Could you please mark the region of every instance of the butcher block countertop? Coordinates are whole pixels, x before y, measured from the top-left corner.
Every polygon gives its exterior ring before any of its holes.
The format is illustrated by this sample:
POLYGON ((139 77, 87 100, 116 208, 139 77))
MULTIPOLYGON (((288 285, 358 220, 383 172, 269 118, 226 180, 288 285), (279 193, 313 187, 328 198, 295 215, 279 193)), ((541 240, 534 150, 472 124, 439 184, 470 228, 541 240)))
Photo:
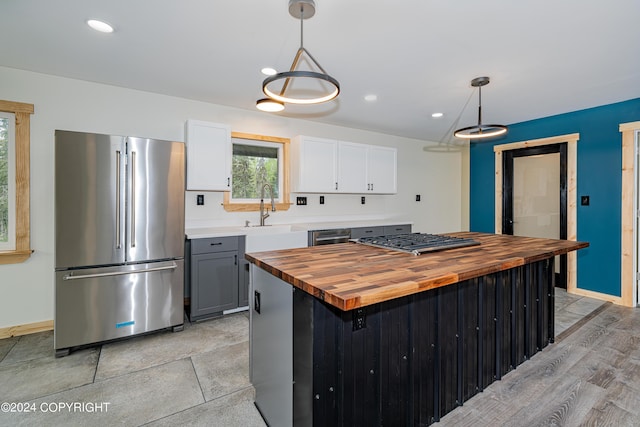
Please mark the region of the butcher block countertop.
POLYGON ((257 266, 290 284, 344 311, 382 302, 520 266, 587 247, 588 243, 582 242, 499 235, 470 232, 448 233, 447 235, 475 239, 481 245, 428 253, 417 256, 411 254, 353 243, 339 244, 245 254, 246 258, 257 266))

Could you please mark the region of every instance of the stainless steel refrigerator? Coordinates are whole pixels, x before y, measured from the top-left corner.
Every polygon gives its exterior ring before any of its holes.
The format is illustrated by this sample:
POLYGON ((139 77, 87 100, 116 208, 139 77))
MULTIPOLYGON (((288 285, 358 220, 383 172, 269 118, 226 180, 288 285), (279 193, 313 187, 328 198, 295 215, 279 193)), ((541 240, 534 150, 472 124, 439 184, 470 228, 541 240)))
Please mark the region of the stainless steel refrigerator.
POLYGON ((67 355, 72 348, 166 328, 181 329, 184 319, 183 292, 185 158, 183 143, 148 139, 64 131, 55 132, 55 310, 54 345, 57 357, 67 355))

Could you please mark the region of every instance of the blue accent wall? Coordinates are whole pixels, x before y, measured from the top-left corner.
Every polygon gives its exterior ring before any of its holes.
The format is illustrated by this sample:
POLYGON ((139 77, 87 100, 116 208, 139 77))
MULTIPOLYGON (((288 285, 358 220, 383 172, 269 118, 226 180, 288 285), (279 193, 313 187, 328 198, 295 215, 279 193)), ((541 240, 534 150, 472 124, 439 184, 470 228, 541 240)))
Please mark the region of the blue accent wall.
POLYGON ((621 171, 622 159, 620 123, 640 121, 640 98, 622 102, 510 125, 508 134, 503 138, 490 142, 472 143, 470 147, 470 231, 494 233, 495 187, 494 145, 576 133, 580 134, 577 146, 577 239, 590 242, 590 247, 578 251, 578 288, 621 297, 620 279, 621 247, 621 171), (579 198, 584 195, 590 196, 590 206, 581 206, 579 198))

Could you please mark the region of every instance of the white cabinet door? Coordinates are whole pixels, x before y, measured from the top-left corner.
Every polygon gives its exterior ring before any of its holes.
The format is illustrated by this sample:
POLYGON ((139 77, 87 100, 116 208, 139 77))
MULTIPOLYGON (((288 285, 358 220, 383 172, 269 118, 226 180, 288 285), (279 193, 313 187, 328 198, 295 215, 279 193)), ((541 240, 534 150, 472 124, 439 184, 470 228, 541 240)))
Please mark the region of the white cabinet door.
POLYGON ((301 193, 305 192, 314 193, 335 193, 337 184, 336 168, 337 166, 337 141, 333 140, 301 136, 293 138, 291 150, 292 154, 291 172, 292 174, 292 191, 301 193))
POLYGON ((367 157, 368 145, 340 141, 338 144, 338 187, 337 191, 341 193, 365 193, 367 190, 367 157))
POLYGON ((187 190, 214 191, 231 191, 231 163, 232 151, 230 127, 226 125, 194 120, 188 120, 186 124, 187 175, 187 190))
POLYGON ((397 149, 395 148, 376 146, 369 146, 368 150, 367 167, 367 172, 368 192, 379 194, 393 194, 397 193, 397 149))

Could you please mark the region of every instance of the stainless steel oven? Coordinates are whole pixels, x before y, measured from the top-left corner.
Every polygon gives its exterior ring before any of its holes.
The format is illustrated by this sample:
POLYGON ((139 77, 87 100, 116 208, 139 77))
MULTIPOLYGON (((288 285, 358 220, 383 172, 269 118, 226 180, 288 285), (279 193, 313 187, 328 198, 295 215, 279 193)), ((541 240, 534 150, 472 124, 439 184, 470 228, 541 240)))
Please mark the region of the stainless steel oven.
POLYGON ((327 230, 317 230, 309 232, 309 246, 327 245, 328 244, 344 243, 348 242, 351 237, 351 229, 331 229, 327 230))

